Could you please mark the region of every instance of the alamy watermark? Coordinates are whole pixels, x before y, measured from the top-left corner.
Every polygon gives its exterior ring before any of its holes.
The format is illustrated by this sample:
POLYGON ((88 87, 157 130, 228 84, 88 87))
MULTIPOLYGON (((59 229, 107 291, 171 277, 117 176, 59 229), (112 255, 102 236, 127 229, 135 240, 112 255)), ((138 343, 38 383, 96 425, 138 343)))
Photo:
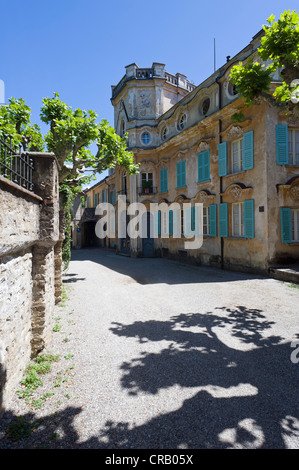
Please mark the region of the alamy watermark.
POLYGON ((119 195, 117 202, 117 214, 115 206, 109 203, 102 203, 98 204, 95 210, 95 214, 100 216, 95 228, 96 236, 101 239, 106 238, 126 238, 128 235, 130 239, 145 238, 184 238, 184 249, 198 249, 202 246, 203 240, 203 203, 197 203, 193 205, 190 203, 184 203, 182 207, 177 203, 168 204, 164 203, 150 203, 149 209, 142 203, 138 202, 132 203, 127 207, 125 195, 119 195))
POLYGON ((4 104, 5 102, 5 86, 4 81, 0 79, 0 104, 4 104))
POLYGON ((294 364, 298 364, 299 362, 299 340, 295 340, 297 341, 292 341, 291 346, 291 348, 295 348, 293 352, 291 354, 290 358, 292 363, 294 364))

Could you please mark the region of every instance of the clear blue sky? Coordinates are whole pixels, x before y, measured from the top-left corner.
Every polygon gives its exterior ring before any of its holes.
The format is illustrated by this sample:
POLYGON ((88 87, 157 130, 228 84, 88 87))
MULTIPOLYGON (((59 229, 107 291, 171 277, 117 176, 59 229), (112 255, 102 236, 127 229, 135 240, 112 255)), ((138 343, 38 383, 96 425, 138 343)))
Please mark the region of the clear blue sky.
MULTIPOLYGON (((93 109, 98 113, 100 120, 105 117, 113 126, 113 109, 111 103, 111 85, 116 85, 125 73, 125 66, 135 61, 141 67, 150 67, 154 61, 165 63, 167 72, 174 73, 181 72, 198 85, 214 71, 214 37, 216 41, 216 68, 226 63, 226 55, 232 56, 246 46, 272 13, 277 16, 286 9, 298 10, 298 1, 258 0, 244 1, 158 0, 117 0, 106 2, 99 0, 52 0, 48 2, 39 0, 0 0, 0 79, 4 80, 6 101, 12 96, 18 98, 22 97, 32 109, 32 122, 40 124, 39 113, 43 97, 50 96, 57 91, 62 99, 74 108, 93 109)), ((42 125, 43 133, 48 130, 42 125)))

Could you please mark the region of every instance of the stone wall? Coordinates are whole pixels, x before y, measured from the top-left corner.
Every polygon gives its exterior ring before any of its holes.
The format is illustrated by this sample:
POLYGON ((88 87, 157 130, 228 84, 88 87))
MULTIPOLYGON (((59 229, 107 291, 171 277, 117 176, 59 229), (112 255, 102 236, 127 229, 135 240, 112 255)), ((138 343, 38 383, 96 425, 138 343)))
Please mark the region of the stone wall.
POLYGON ((59 230, 58 166, 54 154, 30 153, 35 165, 33 194, 0 176, 0 349, 0 415, 9 405, 10 399, 16 388, 30 359, 35 356, 49 344, 51 338, 52 320, 55 303, 61 299, 61 262, 57 255, 62 235, 59 230))

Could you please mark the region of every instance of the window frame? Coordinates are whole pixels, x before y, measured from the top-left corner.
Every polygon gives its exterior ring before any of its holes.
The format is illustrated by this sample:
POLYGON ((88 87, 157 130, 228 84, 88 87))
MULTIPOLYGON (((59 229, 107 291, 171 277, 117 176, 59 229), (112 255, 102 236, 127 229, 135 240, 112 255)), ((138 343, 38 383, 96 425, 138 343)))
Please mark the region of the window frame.
POLYGON ((232 237, 237 238, 245 238, 245 234, 244 213, 244 202, 239 202, 235 203, 232 203, 231 212, 231 229, 232 237), (234 220, 236 215, 237 215, 238 219, 238 232, 240 233, 235 233, 235 227, 236 225, 234 220), (235 215, 234 210, 237 206, 238 208, 238 213, 236 214, 235 215))
POLYGON ((243 157, 244 159, 243 150, 243 136, 236 139, 230 143, 230 174, 235 174, 244 171, 243 168, 243 157), (235 164, 234 161, 234 153, 235 155, 234 149, 234 145, 238 143, 238 169, 234 169, 235 164))
MULTIPOLYGON (((288 165, 292 165, 297 166, 299 165, 299 152, 298 150, 297 159, 297 163, 296 160, 296 134, 298 131, 298 140, 299 138, 299 128, 292 128, 288 127, 288 165), (292 146, 292 150, 290 152, 290 146, 292 146), (292 137, 290 142, 290 133, 292 137)), ((297 142, 298 148, 299 146, 299 139, 297 142)))

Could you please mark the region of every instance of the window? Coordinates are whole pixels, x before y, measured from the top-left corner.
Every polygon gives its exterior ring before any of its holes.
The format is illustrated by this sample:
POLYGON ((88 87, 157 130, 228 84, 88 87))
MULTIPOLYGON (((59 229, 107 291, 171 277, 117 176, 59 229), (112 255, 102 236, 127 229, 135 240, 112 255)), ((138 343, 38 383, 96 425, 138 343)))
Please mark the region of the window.
POLYGON ((178 122, 178 126, 177 124, 178 130, 183 130, 185 128, 186 122, 186 114, 182 114, 179 119, 178 122))
POLYGON ((203 235, 209 235, 209 211, 208 207, 203 207, 203 235))
POLYGON ((253 131, 249 131, 243 135, 243 138, 238 139, 228 144, 228 142, 223 142, 218 145, 218 158, 219 176, 224 176, 230 173, 233 174, 242 171, 248 170, 254 168, 254 144, 253 131), (230 159, 229 156, 229 151, 230 153, 230 159))
POLYGON ((231 143, 231 173, 236 173, 242 171, 243 167, 243 138, 241 138, 231 143))
POLYGON ((276 161, 278 165, 299 165, 299 129, 294 129, 290 128, 286 125, 276 125, 276 161))
POLYGON ((142 189, 142 193, 152 193, 153 191, 153 173, 146 172, 142 172, 144 173, 141 173, 141 179, 142 189))
POLYGON ((201 112, 204 116, 208 113, 210 106, 210 98, 206 98, 202 103, 201 108, 201 112))
POLYGON ((123 119, 121 122, 120 133, 121 137, 123 137, 125 133, 125 123, 123 119))
POLYGON ((177 163, 177 188, 180 188, 186 186, 186 161, 184 160, 182 161, 177 163))
POLYGON ((167 136, 167 129, 165 126, 162 130, 161 134, 161 138, 164 142, 166 140, 167 136))
POLYGON ((232 206, 232 236, 237 237, 244 237, 244 204, 242 203, 233 203, 232 206))
POLYGON ((142 142, 144 145, 148 145, 150 141, 150 134, 148 132, 144 132, 141 137, 142 142))
POLYGON ((292 210, 291 211, 291 227, 292 241, 297 242, 299 242, 299 209, 294 209, 292 210))
POLYGON ((160 170, 160 192, 167 192, 168 190, 168 173, 167 168, 165 168, 160 170))
POLYGON ((292 165, 299 165, 299 129, 288 129, 288 163, 292 165))

